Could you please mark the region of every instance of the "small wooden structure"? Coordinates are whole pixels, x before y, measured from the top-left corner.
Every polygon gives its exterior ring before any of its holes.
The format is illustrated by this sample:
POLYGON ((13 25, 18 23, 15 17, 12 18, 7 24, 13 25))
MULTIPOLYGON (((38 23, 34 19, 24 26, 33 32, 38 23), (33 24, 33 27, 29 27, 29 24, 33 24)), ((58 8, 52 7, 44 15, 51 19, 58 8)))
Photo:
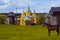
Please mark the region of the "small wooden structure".
POLYGON ((60 7, 52 7, 49 13, 46 17, 45 25, 47 26, 48 30, 48 35, 50 35, 50 31, 52 31, 56 30, 56 31, 59 36, 59 32, 60 20, 60 7))
POLYGON ((13 12, 9 12, 7 16, 8 17, 7 20, 7 24, 16 24, 15 17, 16 16, 13 12))
POLYGON ((56 25, 60 25, 60 7, 52 7, 50 11, 49 12, 48 16, 46 18, 46 22, 47 22, 49 23, 47 24, 56 25), (47 21, 47 20, 48 20, 49 21, 47 21))

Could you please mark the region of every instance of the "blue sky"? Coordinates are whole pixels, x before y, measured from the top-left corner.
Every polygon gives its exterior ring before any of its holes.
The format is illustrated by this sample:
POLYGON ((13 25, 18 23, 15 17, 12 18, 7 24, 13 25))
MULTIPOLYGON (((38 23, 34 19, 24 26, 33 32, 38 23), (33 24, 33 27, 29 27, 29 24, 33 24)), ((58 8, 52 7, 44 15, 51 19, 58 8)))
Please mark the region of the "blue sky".
POLYGON ((34 8, 37 13, 41 13, 45 12, 48 13, 51 7, 60 7, 60 0, 0 0, 0 13, 3 12, 16 12, 16 7, 17 9, 18 14, 19 13, 23 13, 23 9, 25 11, 27 11, 27 7, 30 6, 31 11, 33 12, 34 8))

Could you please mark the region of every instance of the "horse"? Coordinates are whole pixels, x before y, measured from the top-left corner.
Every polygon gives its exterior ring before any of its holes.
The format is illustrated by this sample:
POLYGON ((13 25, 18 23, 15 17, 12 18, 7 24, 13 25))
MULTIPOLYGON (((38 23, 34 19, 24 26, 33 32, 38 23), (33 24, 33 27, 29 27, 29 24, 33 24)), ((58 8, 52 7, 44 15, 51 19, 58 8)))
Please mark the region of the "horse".
POLYGON ((48 30, 48 36, 50 36, 50 32, 56 30, 58 37, 59 35, 59 25, 51 25, 46 23, 45 22, 44 27, 47 26, 48 30))

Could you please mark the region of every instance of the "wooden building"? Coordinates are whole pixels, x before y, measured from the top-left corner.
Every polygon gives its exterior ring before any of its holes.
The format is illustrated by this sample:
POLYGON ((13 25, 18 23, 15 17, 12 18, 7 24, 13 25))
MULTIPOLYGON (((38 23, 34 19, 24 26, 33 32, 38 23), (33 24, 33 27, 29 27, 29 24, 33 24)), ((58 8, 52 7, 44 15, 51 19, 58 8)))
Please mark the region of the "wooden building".
POLYGON ((15 24, 16 23, 15 18, 16 15, 12 12, 9 12, 7 16, 7 24, 15 24))
POLYGON ((52 7, 49 12, 48 16, 46 17, 46 21, 48 18, 48 21, 47 22, 52 25, 60 25, 60 7, 52 7))

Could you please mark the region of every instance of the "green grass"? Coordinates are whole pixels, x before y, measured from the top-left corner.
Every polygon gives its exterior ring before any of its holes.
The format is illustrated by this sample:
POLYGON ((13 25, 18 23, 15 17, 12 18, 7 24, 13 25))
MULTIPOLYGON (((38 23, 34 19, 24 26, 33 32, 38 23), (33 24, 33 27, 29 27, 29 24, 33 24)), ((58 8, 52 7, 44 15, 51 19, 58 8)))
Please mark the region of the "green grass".
POLYGON ((48 31, 46 27, 38 26, 26 26, 14 25, 0 25, 0 40, 60 40, 60 36, 57 36, 57 35, 56 31, 52 31, 50 36, 48 36, 48 31))

